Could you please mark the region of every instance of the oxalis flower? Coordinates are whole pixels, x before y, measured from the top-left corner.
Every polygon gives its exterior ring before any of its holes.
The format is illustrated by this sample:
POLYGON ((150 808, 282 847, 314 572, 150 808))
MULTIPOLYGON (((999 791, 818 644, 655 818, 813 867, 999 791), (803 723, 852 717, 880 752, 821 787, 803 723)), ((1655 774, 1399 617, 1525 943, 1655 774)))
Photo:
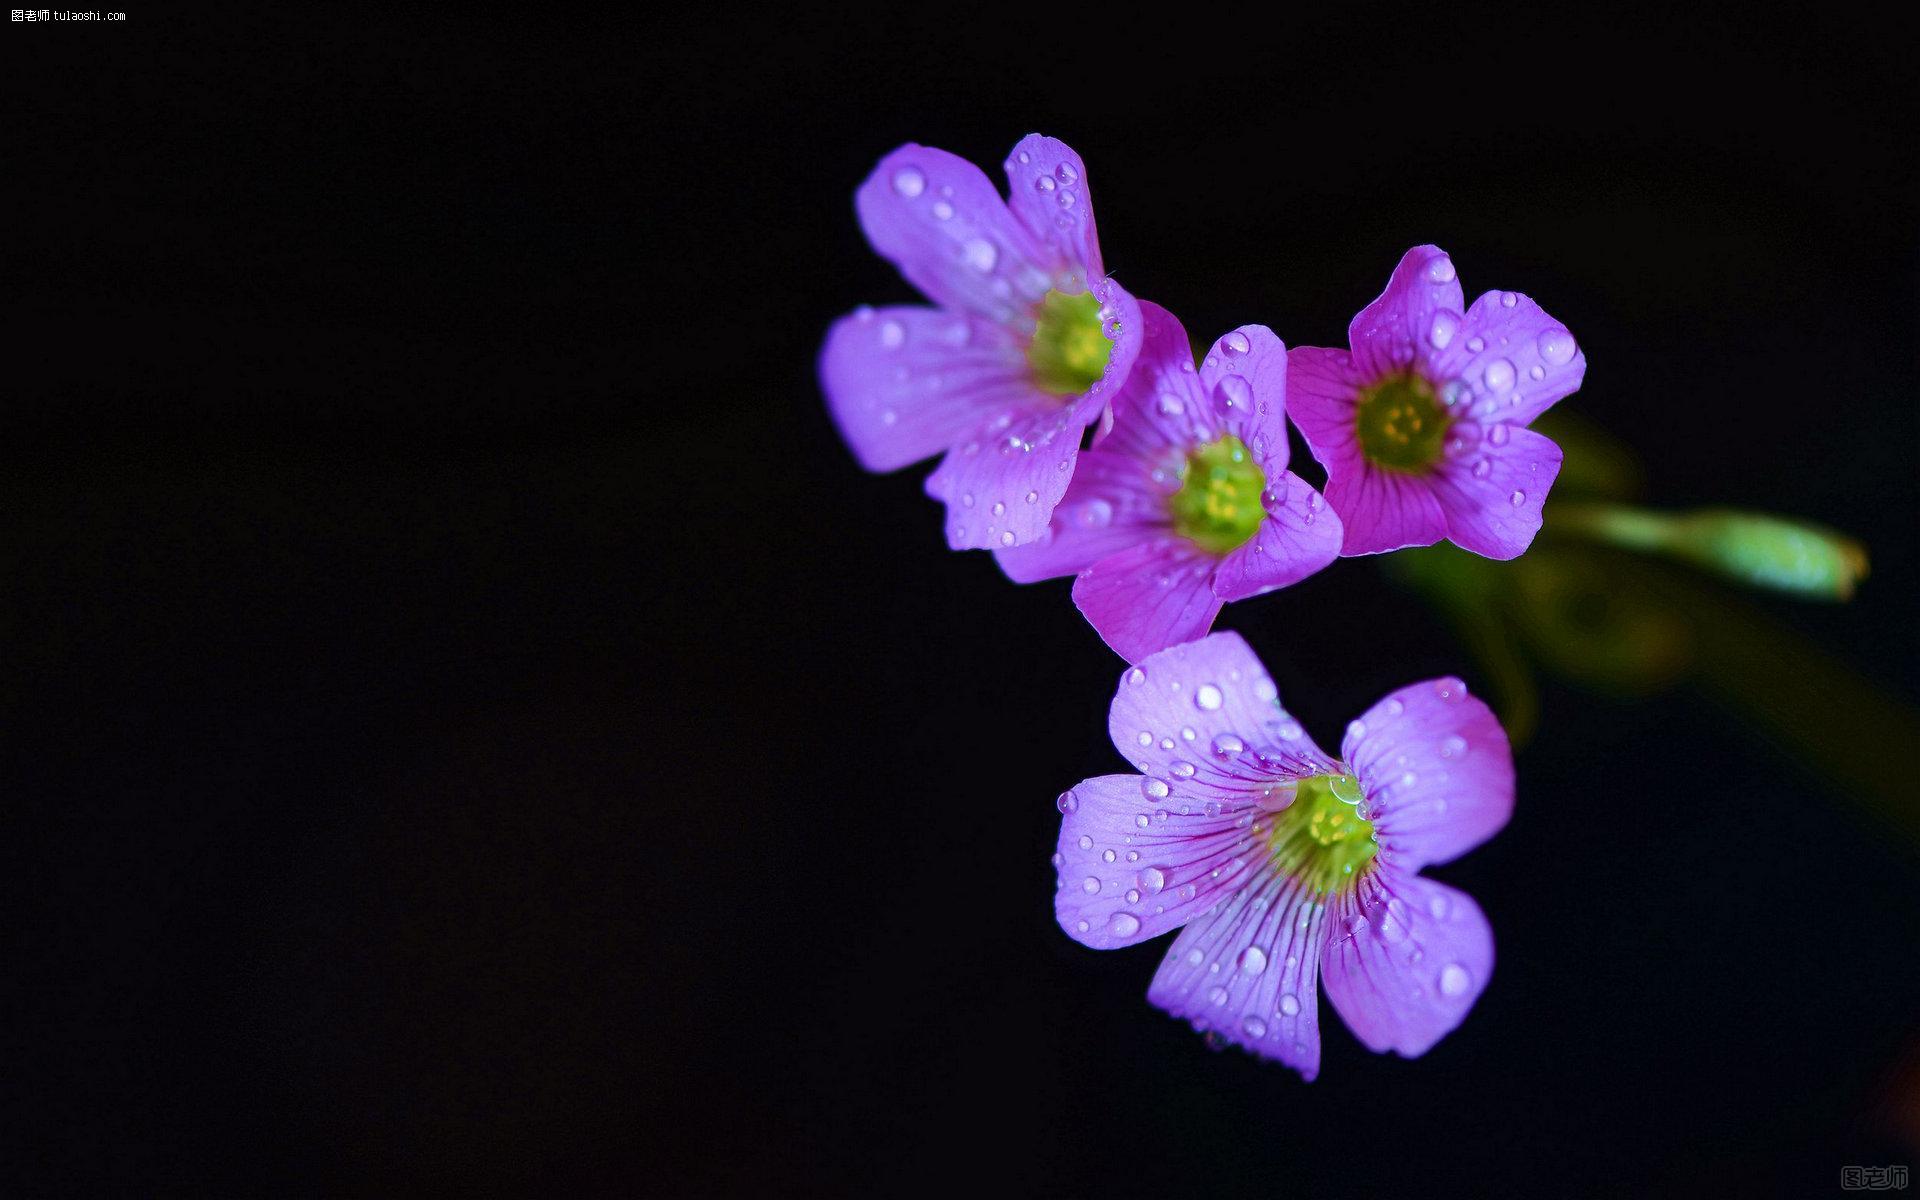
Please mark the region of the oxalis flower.
POLYGON ((1287 469, 1289 450, 1286 422, 1288 352, 1266 326, 1242 326, 1218 340, 1196 369, 1186 332, 1172 313, 1142 300, 1144 337, 1135 366, 1113 402, 1113 425, 1080 459, 1070 486, 1044 537, 995 553, 1006 574, 1020 583, 1077 572, 1073 599, 1106 643, 1130 661, 1206 634, 1223 603, 1284 587, 1319 570, 1339 556, 1342 524, 1317 491, 1287 469))
POLYGON ((1544 411, 1579 387, 1587 363, 1570 333, 1529 298, 1514 292, 1487 292, 1466 308, 1452 261, 1435 246, 1420 246, 1406 252, 1383 294, 1350 322, 1350 351, 1298 346, 1288 357, 1293 420, 1328 473, 1327 500, 1344 521, 1344 555, 1368 554, 1447 540, 1489 558, 1510 559, 1524 552, 1541 526, 1541 508, 1563 459, 1558 445, 1526 427, 1544 411))
POLYGON ((1355 1036, 1373 1050, 1417 1057, 1460 1023, 1487 983, 1493 966, 1493 935, 1474 900, 1417 872, 1470 850, 1505 825, 1513 803, 1513 771, 1507 737, 1488 708, 1451 677, 1413 684, 1388 695, 1349 725, 1337 760, 1322 752, 1282 708, 1269 675, 1238 635, 1221 633, 1152 656, 1124 674, 1110 712, 1110 732, 1116 747, 1144 773, 1087 779, 1059 797, 1056 917, 1069 936, 1097 950, 1128 945, 1180 928, 1149 989, 1149 1001, 1207 1033, 1316 1077, 1320 1050, 1316 989, 1320 984, 1355 1036))
POLYGON ((947 506, 947 540, 954 549, 1006 547, 1039 538, 1071 477, 1084 428, 1097 419, 1132 366, 1141 336, 1136 301, 1104 273, 1083 163, 1071 149, 1055 139, 1030 134, 1004 163, 1012 188, 1005 200, 978 167, 944 151, 910 144, 889 153, 856 193, 856 207, 870 243, 938 307, 861 308, 832 326, 819 361, 819 376, 835 421, 861 464, 885 472, 947 450, 925 490, 947 506))

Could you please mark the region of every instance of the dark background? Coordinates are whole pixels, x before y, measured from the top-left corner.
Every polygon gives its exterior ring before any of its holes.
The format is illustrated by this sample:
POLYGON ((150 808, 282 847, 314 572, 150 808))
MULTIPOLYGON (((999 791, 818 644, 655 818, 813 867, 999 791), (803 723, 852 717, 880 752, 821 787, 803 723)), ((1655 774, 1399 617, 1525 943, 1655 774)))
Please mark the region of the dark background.
MULTIPOLYGON (((850 194, 888 148, 917 139, 991 167, 1030 129, 1066 138, 1086 158, 1109 270, 1206 337, 1259 320, 1293 344, 1335 344, 1409 244, 1450 250, 1468 291, 1524 289, 1576 331, 1592 363, 1578 409, 1636 446, 1660 503, 1730 503, 1809 515, 1865 539, 1875 574, 1849 607, 1762 603, 1899 695, 1916 693, 1916 204, 1911 23, 1673 24, 1674 10, 1567 29, 1515 9, 1491 24, 1232 20, 1102 9, 997 26, 973 10, 837 18, 690 16, 665 24, 420 18, 317 24, 137 11, 124 26, 9 26, 11 175, 29 191, 6 232, 8 378, 0 402, 0 874, 6 888, 4 1190, 11 1194, 806 1193, 931 1191, 961 1183, 1020 1193, 1829 1195, 1844 1164, 1914 1163, 1920 1094, 1920 859, 1761 734, 1685 690, 1631 704, 1550 688, 1508 830, 1439 876, 1475 894, 1495 924, 1500 970, 1466 1024, 1418 1062, 1367 1054, 1327 1010, 1320 1081, 1205 1046, 1143 1000, 1162 945, 1096 955, 1060 935, 1050 913, 1057 791, 1123 765, 1104 737, 1119 667, 1055 584, 1013 588, 984 554, 949 554, 919 476, 860 473, 825 418, 812 360, 828 321, 859 303, 914 299, 859 235, 850 194)), ((1228 609, 1322 744, 1390 686, 1476 666, 1432 612, 1351 560, 1292 590, 1228 609)))

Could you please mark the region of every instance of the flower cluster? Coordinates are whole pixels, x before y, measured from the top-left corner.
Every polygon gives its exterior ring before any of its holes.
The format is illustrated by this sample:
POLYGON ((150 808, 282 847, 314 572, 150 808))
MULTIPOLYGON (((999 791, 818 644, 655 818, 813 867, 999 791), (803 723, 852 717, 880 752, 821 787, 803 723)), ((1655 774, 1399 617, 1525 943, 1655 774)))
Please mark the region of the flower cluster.
POLYGON ((944 505, 950 547, 989 550, 1015 583, 1072 575, 1072 599, 1102 639, 1131 664, 1112 706, 1112 738, 1142 774, 1088 779, 1062 795, 1056 915, 1067 934, 1096 949, 1125 945, 1181 928, 1148 994, 1154 1003, 1221 1038, 1315 1076, 1319 1065, 1318 987, 1369 1047, 1418 1056, 1461 1021, 1492 972, 1492 932, 1472 899, 1418 874, 1471 848, 1504 826, 1512 804, 1512 760, 1499 721, 1454 678, 1404 686, 1351 723, 1337 759, 1320 750, 1282 707, 1272 680, 1236 634, 1208 634, 1223 604, 1284 588, 1345 557, 1448 541, 1487 558, 1515 558, 1533 542, 1562 453, 1529 423, 1580 385, 1586 362, 1570 332, 1523 294, 1489 291, 1468 305, 1451 259, 1432 245, 1408 250, 1380 295, 1351 321, 1347 349, 1288 347, 1265 325, 1241 325, 1199 354, 1173 313, 1130 294, 1105 272, 1084 162, 1061 141, 1031 134, 1007 158, 1005 198, 977 167, 944 151, 907 144, 883 159, 855 196, 867 237, 933 304, 859 309, 833 324, 818 365, 833 420, 864 467, 886 472, 941 453, 925 489, 944 505), (1289 469, 1289 420, 1326 472, 1323 490, 1289 469))

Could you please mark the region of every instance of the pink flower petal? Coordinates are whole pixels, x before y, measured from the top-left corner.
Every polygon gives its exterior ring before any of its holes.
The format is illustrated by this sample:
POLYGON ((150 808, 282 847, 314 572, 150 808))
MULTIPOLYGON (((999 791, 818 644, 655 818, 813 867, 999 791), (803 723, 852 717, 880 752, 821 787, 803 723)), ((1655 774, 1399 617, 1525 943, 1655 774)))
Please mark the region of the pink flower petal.
POLYGON ((1344 529, 1342 555, 1349 556, 1382 553, 1406 547, 1432 545, 1448 532, 1447 516, 1436 497, 1430 478, 1380 470, 1356 458, 1337 471, 1330 465, 1326 500, 1340 516, 1344 529))
POLYGON ((1328 998, 1360 1041, 1376 1052, 1392 1051, 1417 1058, 1462 1021, 1489 980, 1494 964, 1492 932, 1478 905, 1465 893, 1385 865, 1375 867, 1356 889, 1338 898, 1330 911, 1329 936, 1321 967, 1328 998))
POLYGON ((1053 512, 1047 531, 1033 542, 995 550, 996 559, 1012 581, 1024 583, 1081 572, 1099 560, 1147 540, 1164 536, 1167 520, 1165 491, 1155 485, 1137 460, 1098 448, 1080 452, 1068 490, 1053 512))
POLYGON ((1466 304, 1452 261, 1439 248, 1425 244, 1408 250, 1396 267, 1384 292, 1355 316, 1349 327, 1350 350, 1363 378, 1370 382, 1423 361, 1442 344, 1450 345, 1466 304))
POLYGON ((1562 463, 1563 453, 1554 441, 1531 430, 1499 424, 1477 431, 1476 444, 1445 461, 1429 482, 1430 489, 1445 514, 1447 538, 1463 548, 1493 559, 1510 560, 1527 550, 1542 524, 1542 505, 1562 463))
POLYGON ((1058 875, 1055 899, 1056 918, 1067 935, 1097 950, 1129 945, 1163 934, 1214 908, 1226 895, 1241 887, 1262 860, 1245 816, 1253 811, 1253 799, 1199 809, 1156 796, 1150 780, 1134 774, 1087 779, 1058 797, 1063 816, 1055 863, 1058 875))
POLYGON ((1151 301, 1137 302, 1142 320, 1142 342, 1127 382, 1113 397, 1114 424, 1098 441, 1096 449, 1134 459, 1145 470, 1157 465, 1177 474, 1191 448, 1217 439, 1226 428, 1195 368, 1190 340, 1177 317, 1151 301))
POLYGON ((1074 409, 1054 408, 1035 412, 1009 413, 953 448, 926 482, 926 492, 947 505, 946 530, 952 549, 1008 547, 1041 538, 1054 509, 1070 483, 1084 423, 1074 409))
POLYGON ((1290 471, 1270 476, 1263 500, 1267 515, 1252 539, 1228 554, 1217 566, 1210 582, 1215 594, 1228 602, 1286 587, 1323 569, 1340 555, 1345 531, 1339 516, 1316 490, 1290 471))
POLYGON ((1307 1081, 1317 1077, 1320 1053, 1316 977, 1326 936, 1326 909, 1275 871, 1265 871, 1214 910, 1191 921, 1170 947, 1150 987, 1149 1002, 1222 1039, 1295 1068, 1307 1081))
POLYGON ((1109 733, 1118 752, 1163 786, 1175 803, 1229 800, 1244 794, 1260 794, 1276 780, 1338 769, 1280 704, 1278 692, 1265 667, 1238 633, 1223 632, 1149 656, 1124 674, 1110 709, 1109 733))
POLYGON ((1483 842, 1507 824, 1514 802, 1514 772, 1508 738, 1494 714, 1457 679, 1445 678, 1409 685, 1389 694, 1350 725, 1340 751, 1361 784, 1379 843, 1395 866, 1412 872, 1427 864, 1449 861, 1483 842))
POLYGON ((1084 164, 1078 155, 1062 141, 1032 133, 1020 141, 1004 164, 1010 187, 1008 206, 1036 241, 1051 247, 1057 259, 1077 267, 1069 290, 1084 290, 1104 273, 1084 164))
POLYGON ((1055 285, 1066 264, 1054 249, 1036 240, 1026 226, 1015 218, 990 180, 972 163, 941 150, 907 143, 884 158, 856 193, 856 206, 870 244, 923 293, 944 307, 966 311, 1004 325, 1010 324, 1055 285))
POLYGON ((1576 391, 1585 377, 1586 359, 1571 333, 1527 296, 1510 292, 1489 292, 1479 297, 1467 311, 1458 332, 1450 339, 1445 351, 1434 354, 1430 367, 1435 385, 1455 380, 1471 390, 1474 399, 1465 412, 1481 423, 1497 421, 1525 427, 1555 403, 1576 391))
POLYGON ((1033 387, 1023 354, 1005 329, 981 319, 924 307, 864 308, 834 323, 819 359, 819 377, 835 422, 862 465, 873 471, 890 471, 948 449, 1002 412, 1025 412, 1052 401, 1033 387))
POLYGON ((1348 556, 1380 553, 1408 546, 1433 544, 1446 535, 1446 518, 1426 478, 1381 470, 1367 463, 1358 441, 1355 410, 1361 385, 1361 370, 1345 351, 1298 346, 1288 353, 1289 412, 1316 458, 1329 472, 1325 500, 1341 519, 1344 535, 1341 553, 1348 556))
POLYGON ((1222 604, 1207 583, 1215 562, 1183 540, 1167 537, 1138 544, 1096 562, 1077 577, 1072 593, 1075 603, 1107 644, 1129 662, 1137 662, 1158 650, 1204 637, 1222 604))
POLYGON ((1217 339, 1198 367, 1198 374, 1220 428, 1242 439, 1269 477, 1287 468, 1290 449, 1286 422, 1288 351, 1279 338, 1264 325, 1245 325, 1217 339))

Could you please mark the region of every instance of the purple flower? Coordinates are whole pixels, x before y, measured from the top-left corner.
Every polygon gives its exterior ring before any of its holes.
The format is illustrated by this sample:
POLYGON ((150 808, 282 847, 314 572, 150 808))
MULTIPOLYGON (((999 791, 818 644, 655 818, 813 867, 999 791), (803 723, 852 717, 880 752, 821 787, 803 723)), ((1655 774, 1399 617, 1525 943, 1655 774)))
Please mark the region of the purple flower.
POLYGON ((1562 462, 1560 448, 1525 426, 1579 387, 1586 363, 1571 334, 1525 295, 1488 291, 1467 308, 1451 260, 1434 246, 1418 246, 1403 256, 1383 294, 1354 317, 1349 330, 1350 351, 1297 347, 1288 358, 1294 420, 1328 473, 1327 500, 1345 523, 1344 555, 1370 554, 1447 539, 1489 558, 1510 559, 1524 552, 1541 526, 1541 507, 1562 462))
POLYGON ((1460 1023, 1488 981, 1494 961, 1491 928, 1471 897, 1419 875, 1422 867, 1456 858, 1505 826, 1513 802, 1513 771, 1507 738, 1489 709, 1451 678, 1413 684, 1390 694, 1349 725, 1338 761, 1323 753, 1281 707, 1269 674, 1237 634, 1221 633, 1157 654, 1125 673, 1109 715, 1111 740, 1144 774, 1089 778, 1059 797, 1056 917, 1067 934, 1095 949, 1127 946, 1182 927, 1148 990, 1151 1002, 1204 1031, 1315 1077, 1319 1064, 1317 983, 1355 1034, 1369 1049, 1419 1056, 1460 1023))
POLYGON ((1144 337, 1134 369, 1113 401, 1113 427, 1082 455, 1070 486, 1043 538, 995 553, 1003 568, 1017 583, 1077 573, 1073 599, 1106 643, 1130 661, 1206 634, 1223 603, 1284 587, 1318 571, 1339 556, 1342 523, 1315 490, 1287 469, 1289 450, 1286 422, 1287 350, 1266 326, 1244 326, 1220 338, 1196 370, 1186 332, 1172 313, 1142 300, 1144 337))
POLYGON ((861 308, 833 325, 819 359, 819 376, 835 421, 861 464, 885 472, 947 450, 925 490, 947 505, 946 535, 953 549, 1013 546, 1039 537, 1072 476, 1083 430, 1098 417, 1133 365, 1141 333, 1135 299, 1104 274, 1083 163, 1066 144, 1036 134, 1023 138, 1005 164, 1012 192, 1005 200, 978 167, 944 151, 908 143, 885 157, 855 195, 859 216, 870 243, 938 306, 861 308))

